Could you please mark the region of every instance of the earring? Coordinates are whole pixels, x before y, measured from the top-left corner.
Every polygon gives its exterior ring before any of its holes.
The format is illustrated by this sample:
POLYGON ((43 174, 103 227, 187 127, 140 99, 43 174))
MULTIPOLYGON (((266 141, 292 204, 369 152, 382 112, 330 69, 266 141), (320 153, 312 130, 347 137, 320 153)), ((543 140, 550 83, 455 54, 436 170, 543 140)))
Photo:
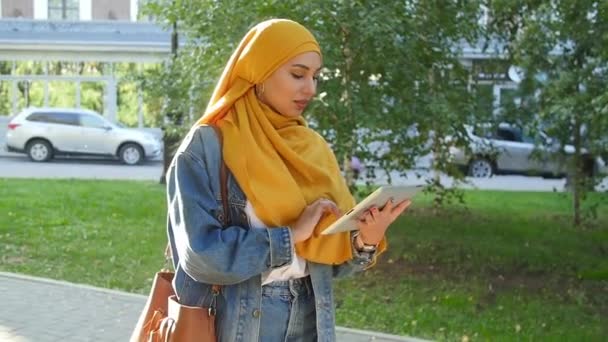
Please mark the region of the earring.
POLYGON ((256 85, 256 95, 259 97, 263 95, 265 90, 264 83, 256 85))

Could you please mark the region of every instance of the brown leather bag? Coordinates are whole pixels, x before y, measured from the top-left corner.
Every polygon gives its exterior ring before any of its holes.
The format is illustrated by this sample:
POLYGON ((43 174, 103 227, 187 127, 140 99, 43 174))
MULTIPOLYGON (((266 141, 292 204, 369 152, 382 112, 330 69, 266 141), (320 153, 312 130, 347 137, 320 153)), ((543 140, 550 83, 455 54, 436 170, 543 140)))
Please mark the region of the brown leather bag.
MULTIPOLYGON (((130 338, 130 342, 212 342, 216 341, 215 326, 215 310, 216 296, 221 292, 221 287, 217 285, 212 286, 213 299, 211 307, 207 308, 186 306, 179 303, 173 288, 172 281, 175 273, 166 269, 156 273, 149 296, 130 338)), ((227 197, 227 168, 222 159, 220 170, 220 179, 221 195, 224 213, 222 223, 225 227, 229 221, 229 211, 227 197)), ((220 154, 222 151, 222 138, 221 131, 215 126, 210 126, 215 129, 220 145, 220 154)), ((164 255, 170 258, 170 249, 168 245, 164 255)))

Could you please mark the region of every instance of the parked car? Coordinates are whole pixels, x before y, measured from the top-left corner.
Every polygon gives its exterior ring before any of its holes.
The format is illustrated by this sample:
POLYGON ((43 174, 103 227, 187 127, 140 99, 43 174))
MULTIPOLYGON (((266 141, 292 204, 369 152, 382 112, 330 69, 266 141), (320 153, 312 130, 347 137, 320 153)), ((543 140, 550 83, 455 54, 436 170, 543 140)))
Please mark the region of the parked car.
MULTIPOLYGON (((470 153, 461 148, 451 147, 451 153, 452 161, 463 168, 470 177, 490 177, 495 174, 504 173, 537 174, 544 176, 565 176, 567 171, 567 159, 573 156, 575 149, 573 145, 566 145, 562 148, 552 139, 541 132, 535 138, 528 135, 520 128, 506 123, 502 123, 493 129, 491 125, 482 125, 474 130, 471 126, 466 127, 471 142, 469 146, 470 153), (543 140, 543 144, 537 144, 539 138, 543 140)), ((583 149, 583 171, 589 175, 595 175, 599 170, 603 171, 606 167, 605 163, 601 158, 590 155, 587 151, 583 149)))
POLYGON ((9 151, 27 154, 32 161, 39 162, 46 162, 59 155, 86 156, 99 156, 117 158, 129 165, 136 165, 146 159, 159 157, 162 153, 162 142, 151 134, 134 129, 124 128, 119 124, 111 122, 96 112, 84 109, 52 108, 36 108, 30 107, 22 111, 9 122, 6 137, 6 144, 9 151))

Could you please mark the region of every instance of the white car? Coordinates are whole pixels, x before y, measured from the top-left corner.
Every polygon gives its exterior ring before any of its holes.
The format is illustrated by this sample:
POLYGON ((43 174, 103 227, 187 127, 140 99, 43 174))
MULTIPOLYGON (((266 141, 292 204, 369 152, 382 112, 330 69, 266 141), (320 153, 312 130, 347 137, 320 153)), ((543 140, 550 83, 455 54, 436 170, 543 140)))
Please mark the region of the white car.
POLYGON ((117 158, 129 165, 136 165, 144 160, 160 157, 163 151, 162 142, 151 134, 134 129, 125 128, 109 121, 94 111, 84 109, 64 108, 34 108, 30 107, 22 111, 9 122, 6 137, 7 150, 13 152, 26 153, 32 161, 39 162, 49 161, 55 156, 60 155, 83 156, 99 156, 117 158))

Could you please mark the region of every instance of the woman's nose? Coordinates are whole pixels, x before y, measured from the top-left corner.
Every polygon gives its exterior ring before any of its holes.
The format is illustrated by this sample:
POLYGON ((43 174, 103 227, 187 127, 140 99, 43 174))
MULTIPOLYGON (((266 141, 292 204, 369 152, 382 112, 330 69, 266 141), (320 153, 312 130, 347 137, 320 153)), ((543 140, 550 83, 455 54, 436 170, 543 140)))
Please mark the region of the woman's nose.
POLYGON ((307 80, 303 90, 305 94, 306 95, 311 97, 315 95, 316 93, 316 82, 315 80, 311 78, 312 79, 307 80))

